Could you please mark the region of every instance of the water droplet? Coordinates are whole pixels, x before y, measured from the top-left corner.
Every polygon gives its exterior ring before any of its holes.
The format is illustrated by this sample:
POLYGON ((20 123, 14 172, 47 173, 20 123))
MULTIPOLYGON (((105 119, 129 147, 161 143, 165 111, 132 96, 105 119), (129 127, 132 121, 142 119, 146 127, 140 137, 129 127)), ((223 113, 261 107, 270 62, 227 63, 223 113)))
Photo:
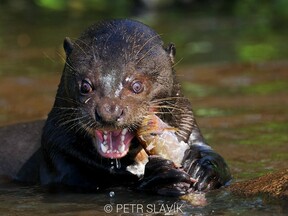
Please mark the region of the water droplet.
POLYGON ((114 159, 111 159, 110 162, 110 166, 111 164, 110 168, 110 172, 113 172, 114 168, 115 168, 114 163, 114 159))
POLYGON ((114 191, 111 191, 110 190, 109 195, 111 198, 115 196, 115 192, 114 191))
POLYGON ((121 168, 121 164, 120 160, 116 159, 115 160, 116 164, 116 168, 119 169, 121 168))

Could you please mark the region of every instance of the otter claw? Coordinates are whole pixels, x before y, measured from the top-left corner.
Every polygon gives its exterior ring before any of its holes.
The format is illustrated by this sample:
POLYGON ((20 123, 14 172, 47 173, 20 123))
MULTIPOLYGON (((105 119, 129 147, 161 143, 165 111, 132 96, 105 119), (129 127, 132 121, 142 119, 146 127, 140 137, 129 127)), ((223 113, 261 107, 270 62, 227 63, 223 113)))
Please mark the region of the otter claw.
POLYGON ((184 171, 180 169, 176 168, 173 162, 159 157, 149 157, 149 161, 145 168, 145 172, 144 176, 141 180, 138 189, 141 190, 159 194, 162 195, 175 196, 185 195, 191 186, 195 181, 195 179, 191 179, 191 177, 184 171))
POLYGON ((192 186, 194 190, 201 191, 206 191, 212 189, 218 188, 224 185, 230 181, 231 177, 229 169, 224 160, 221 156, 210 149, 206 149, 195 146, 193 149, 193 147, 188 151, 184 160, 185 161, 183 165, 185 171, 193 178, 197 180, 192 186))

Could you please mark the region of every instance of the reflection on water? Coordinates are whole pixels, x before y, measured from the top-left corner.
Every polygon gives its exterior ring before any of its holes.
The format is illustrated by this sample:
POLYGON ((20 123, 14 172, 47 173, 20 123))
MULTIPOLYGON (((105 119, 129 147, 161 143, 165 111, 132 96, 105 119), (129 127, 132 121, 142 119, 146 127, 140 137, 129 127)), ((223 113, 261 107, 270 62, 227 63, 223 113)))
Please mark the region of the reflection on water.
POLYGON ((115 196, 109 196, 109 191, 98 194, 51 194, 43 192, 40 188, 22 187, 17 187, 9 185, 0 186, 0 215, 27 215, 31 216, 35 215, 86 215, 107 215, 106 213, 113 215, 119 215, 123 214, 134 215, 141 215, 145 214, 156 215, 192 215, 243 215, 252 214, 256 216, 281 215, 286 215, 287 209, 284 202, 275 203, 271 202, 267 202, 258 197, 250 198, 240 198, 232 195, 228 192, 224 190, 211 192, 206 195, 207 205, 192 205, 187 201, 176 198, 170 198, 158 196, 149 196, 118 188, 114 189, 115 196))
MULTIPOLYGON (((268 31, 263 37, 261 43, 257 42, 258 37, 249 35, 245 30, 232 19, 184 17, 164 17, 158 16, 155 22, 149 21, 163 36, 166 42, 172 41, 176 42, 178 59, 185 58, 176 65, 178 77, 182 83, 186 95, 191 99, 200 128, 211 146, 227 159, 232 171, 235 181, 244 180, 287 167, 288 153, 288 116, 287 112, 288 100, 287 96, 288 82, 288 62, 284 60, 260 63, 223 64, 224 61, 246 61, 254 53, 255 57, 267 60, 287 58, 287 39, 284 34, 268 31), (196 63, 203 62, 220 61, 222 64, 212 64, 204 66, 188 65, 190 61, 196 63)), ((41 17, 52 17, 56 19, 33 19, 26 14, 23 20, 19 14, 10 15, 6 12, 0 20, 1 26, 5 26, 5 32, 1 28, 0 53, 0 125, 41 118, 45 118, 53 103, 63 64, 62 42, 65 36, 77 37, 83 29, 94 21, 90 16, 80 19, 76 16, 72 17, 62 13, 50 14, 46 11, 41 17)), ((124 203, 129 213, 140 213, 142 207, 148 214, 149 207, 154 207, 154 212, 164 206, 165 211, 170 207, 180 206, 185 215, 287 215, 287 208, 282 202, 268 202, 259 197, 249 198, 236 197, 224 190, 207 193, 207 206, 192 206, 189 201, 141 194, 118 188, 98 194, 50 194, 37 187, 27 187, 1 182, 0 187, 0 215, 103 215, 112 206, 111 215, 116 215, 118 206, 118 213, 124 214, 124 203), (139 203, 137 212, 134 205, 139 203)), ((115 161, 115 167, 122 165, 115 161)))

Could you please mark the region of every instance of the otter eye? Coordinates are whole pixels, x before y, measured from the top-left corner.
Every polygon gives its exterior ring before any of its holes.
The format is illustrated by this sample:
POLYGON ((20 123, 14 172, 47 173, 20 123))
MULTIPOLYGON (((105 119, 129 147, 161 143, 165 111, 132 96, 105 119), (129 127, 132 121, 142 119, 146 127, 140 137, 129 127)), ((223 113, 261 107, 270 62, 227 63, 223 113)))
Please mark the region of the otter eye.
POLYGON ((80 90, 82 94, 86 94, 90 93, 93 89, 92 90, 92 85, 90 81, 85 79, 85 80, 82 81, 81 85, 80 90))
POLYGON ((131 86, 134 93, 138 94, 142 92, 144 89, 142 82, 138 81, 134 81, 136 82, 133 82, 131 86))

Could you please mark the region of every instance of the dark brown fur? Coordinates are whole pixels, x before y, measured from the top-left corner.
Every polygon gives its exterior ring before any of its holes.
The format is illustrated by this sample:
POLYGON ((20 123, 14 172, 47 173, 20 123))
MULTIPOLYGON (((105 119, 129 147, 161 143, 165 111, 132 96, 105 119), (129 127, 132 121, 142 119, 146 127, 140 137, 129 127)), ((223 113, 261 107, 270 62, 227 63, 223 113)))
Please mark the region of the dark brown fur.
POLYGON ((50 112, 43 131, 41 151, 44 157, 40 169, 40 180, 43 185, 62 187, 62 186, 89 190, 95 190, 113 185, 121 185, 125 182, 139 189, 169 195, 178 195, 186 193, 191 190, 206 190, 224 185, 230 178, 229 170, 223 159, 206 144, 195 121, 190 103, 181 93, 179 84, 175 78, 175 73, 173 68, 175 48, 172 44, 165 48, 159 35, 148 27, 138 22, 130 20, 112 20, 91 26, 73 43, 67 37, 64 42, 64 46, 67 57, 66 62, 52 111, 50 112), (95 144, 95 130, 114 131, 128 129, 130 134, 134 134, 144 115, 151 111, 155 112, 164 121, 170 125, 178 128, 178 139, 189 143, 191 148, 183 159, 183 169, 176 169, 171 162, 160 158, 151 158, 146 167, 145 176, 141 179, 125 170, 134 162, 135 151, 139 146, 139 141, 134 138, 131 142, 130 150, 126 155, 116 161, 101 156, 95 146, 100 145, 98 140, 95 144), (122 164, 116 168, 110 164, 114 161, 122 164), (197 183, 191 183, 190 177, 199 178, 197 183))

